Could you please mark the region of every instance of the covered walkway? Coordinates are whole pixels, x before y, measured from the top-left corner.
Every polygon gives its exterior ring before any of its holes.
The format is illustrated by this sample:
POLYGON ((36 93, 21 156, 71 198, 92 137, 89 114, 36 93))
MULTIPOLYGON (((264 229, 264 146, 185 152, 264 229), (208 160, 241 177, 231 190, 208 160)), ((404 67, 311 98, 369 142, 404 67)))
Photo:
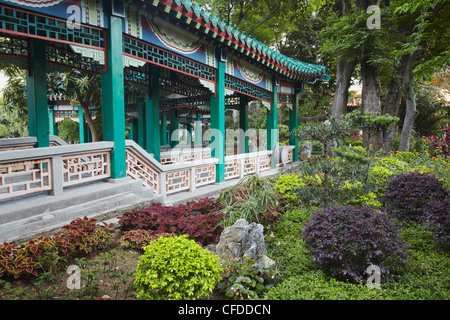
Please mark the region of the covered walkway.
POLYGON ((27 70, 27 91, 30 138, 0 140, 0 201, 19 206, 24 197, 44 193, 57 197, 74 190, 98 182, 120 183, 132 179, 137 180, 145 192, 161 200, 180 192, 195 192, 201 188, 252 174, 261 174, 298 160, 298 141, 291 136, 288 146, 280 146, 278 140, 278 108, 289 108, 289 130, 298 127, 298 97, 306 84, 330 79, 323 66, 309 64, 286 57, 224 23, 207 9, 188 0, 125 1, 81 0, 0 0, 0 59, 2 63, 10 63, 27 70), (92 142, 85 120, 96 116, 89 109, 73 108, 80 124, 80 132, 87 134, 80 145, 68 145, 53 135, 58 133, 56 119, 63 112, 49 96, 46 74, 74 69, 101 76, 101 106, 90 106, 102 114, 102 141, 92 142), (260 142, 253 151, 249 149, 248 104, 257 102, 267 109, 267 130, 258 137, 260 142), (227 129, 225 123, 226 110, 237 110, 239 114, 239 128, 236 132, 238 144, 226 144, 227 129))

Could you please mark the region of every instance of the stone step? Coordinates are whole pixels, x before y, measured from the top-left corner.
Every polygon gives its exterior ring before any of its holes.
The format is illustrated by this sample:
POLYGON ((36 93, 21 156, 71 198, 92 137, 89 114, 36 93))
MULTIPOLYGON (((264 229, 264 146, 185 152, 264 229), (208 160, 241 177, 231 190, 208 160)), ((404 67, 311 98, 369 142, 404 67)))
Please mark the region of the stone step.
POLYGON ((100 221, 119 215, 128 210, 138 207, 147 205, 155 201, 154 195, 139 182, 130 180, 117 183, 97 183, 80 187, 65 191, 63 195, 55 197, 42 195, 20 201, 11 206, 12 204, 0 206, 0 244, 4 242, 22 242, 40 235, 52 232, 75 219, 84 217, 95 218, 100 221))

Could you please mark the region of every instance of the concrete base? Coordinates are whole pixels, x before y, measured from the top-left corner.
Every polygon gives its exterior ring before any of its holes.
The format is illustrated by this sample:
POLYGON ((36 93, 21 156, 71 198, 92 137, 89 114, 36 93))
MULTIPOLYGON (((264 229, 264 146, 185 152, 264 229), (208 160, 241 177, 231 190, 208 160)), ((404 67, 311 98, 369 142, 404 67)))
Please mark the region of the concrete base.
MULTIPOLYGON (((155 202, 159 202, 167 206, 173 206, 207 197, 217 197, 223 189, 236 185, 241 179, 233 179, 220 183, 199 187, 193 192, 185 191, 166 196, 155 195, 151 189, 143 187, 141 182, 128 178, 123 178, 65 188, 63 194, 55 196, 44 194, 36 195, 0 203, 0 246, 3 242, 20 243, 44 234, 50 234, 75 219, 85 217, 85 216, 109 223, 118 224, 118 218, 126 212, 135 209, 142 209, 155 202)), ((297 165, 296 163, 261 172, 259 177, 272 177, 297 165)))

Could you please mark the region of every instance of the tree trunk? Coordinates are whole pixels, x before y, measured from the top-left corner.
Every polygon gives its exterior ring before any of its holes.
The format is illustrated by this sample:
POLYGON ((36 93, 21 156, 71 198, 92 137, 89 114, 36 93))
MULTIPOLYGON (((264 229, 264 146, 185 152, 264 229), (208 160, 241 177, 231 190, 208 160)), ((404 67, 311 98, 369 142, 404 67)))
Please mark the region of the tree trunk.
MULTIPOLYGON (((412 81, 408 81, 408 83, 406 86, 405 99, 406 107, 406 111, 399 147, 399 151, 409 151, 410 145, 411 134, 414 124, 416 118, 418 114, 416 107, 415 95, 413 86, 412 85, 412 81)), ((410 80, 409 74, 407 79, 410 80)))
MULTIPOLYGON (((413 60, 413 55, 403 55, 395 73, 397 77, 392 79, 389 84, 386 94, 384 113, 394 116, 398 116, 399 109, 402 93, 405 83, 405 79, 409 74, 411 70, 411 64, 413 60)), ((393 148, 393 141, 394 137, 398 130, 398 124, 394 124, 393 126, 383 132, 383 148, 386 152, 390 152, 393 148)))
POLYGON ((92 137, 92 141, 95 142, 99 141, 99 137, 97 128, 96 128, 89 111, 89 97, 84 97, 81 93, 77 88, 76 92, 77 98, 79 102, 82 109, 83 114, 90 129, 92 137))
POLYGON ((348 96, 348 92, 350 85, 352 75, 356 64, 355 60, 351 61, 342 61, 338 63, 337 68, 337 73, 336 77, 337 79, 335 93, 331 109, 331 114, 334 118, 339 119, 345 114, 347 110, 348 96))
MULTIPOLYGON (((381 93, 380 86, 380 80, 379 69, 377 64, 372 64, 367 61, 368 60, 363 52, 363 57, 361 60, 362 84, 362 113, 371 112, 381 112, 381 102, 380 97, 381 93)), ((371 143, 374 149, 375 150, 379 150, 382 146, 382 134, 381 129, 380 131, 372 135, 369 142, 369 140, 366 133, 363 133, 363 146, 366 147, 371 143)))

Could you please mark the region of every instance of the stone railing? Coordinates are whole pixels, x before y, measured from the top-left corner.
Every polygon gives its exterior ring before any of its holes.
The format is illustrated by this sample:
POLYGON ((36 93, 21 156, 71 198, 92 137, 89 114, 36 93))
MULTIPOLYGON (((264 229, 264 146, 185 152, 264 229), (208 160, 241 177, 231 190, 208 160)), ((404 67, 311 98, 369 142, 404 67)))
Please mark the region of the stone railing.
MULTIPOLYGON (((0 151, 6 151, 17 150, 30 149, 34 148, 37 142, 37 137, 23 137, 21 138, 14 138, 0 139, 0 151)), ((50 146, 58 146, 67 145, 67 143, 63 140, 57 136, 53 135, 49 137, 50 142, 50 146)))
POLYGON ((179 150, 169 152, 161 153, 161 160, 163 156, 167 159, 171 158, 176 160, 169 164, 169 160, 162 164, 157 161, 136 143, 131 140, 126 140, 127 164, 127 175, 133 178, 142 180, 144 186, 152 188, 156 194, 165 195, 187 190, 194 191, 197 187, 211 184, 216 182, 216 165, 219 160, 208 157, 203 158, 201 150, 197 150, 198 152, 191 154, 186 150, 179 150))
POLYGON ((45 191, 53 195, 57 195, 62 194, 65 187, 103 179, 110 177, 110 153, 114 146, 114 142, 98 142, 89 144, 73 145, 64 145, 56 147, 36 148, 4 151, 0 152, 0 199, 6 199, 29 194, 45 191))

